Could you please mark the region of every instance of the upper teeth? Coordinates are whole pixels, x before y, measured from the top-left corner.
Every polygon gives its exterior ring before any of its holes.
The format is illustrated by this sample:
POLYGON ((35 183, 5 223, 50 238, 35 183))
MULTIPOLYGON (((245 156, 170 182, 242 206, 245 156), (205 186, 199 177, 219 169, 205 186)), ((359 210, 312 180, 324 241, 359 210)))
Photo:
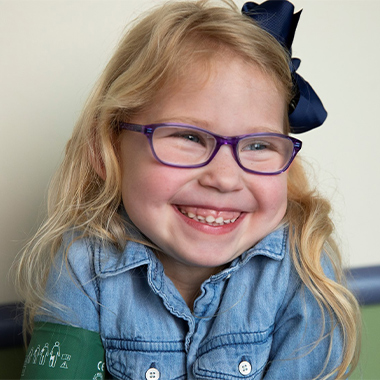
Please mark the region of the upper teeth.
POLYGON ((224 219, 221 216, 216 218, 214 216, 210 215, 205 217, 200 215, 197 215, 191 212, 187 212, 183 210, 181 210, 182 213, 192 219, 199 221, 199 222, 208 224, 213 226, 226 224, 233 223, 235 222, 237 218, 229 219, 224 219))

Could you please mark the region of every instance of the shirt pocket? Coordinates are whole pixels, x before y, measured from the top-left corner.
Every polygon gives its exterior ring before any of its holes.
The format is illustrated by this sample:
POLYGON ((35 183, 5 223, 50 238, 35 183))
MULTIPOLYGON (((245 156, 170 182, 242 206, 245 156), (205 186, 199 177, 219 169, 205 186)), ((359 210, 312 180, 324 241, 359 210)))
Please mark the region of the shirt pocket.
POLYGON ((186 355, 183 349, 185 343, 181 342, 161 342, 133 341, 113 339, 103 339, 106 352, 106 364, 108 372, 117 379, 129 380, 144 379, 157 379, 186 380, 186 355))
POLYGON ((227 380, 248 379, 252 380, 261 378, 268 361, 272 339, 272 329, 263 332, 249 333, 241 333, 221 335, 213 338, 200 346, 193 368, 196 379, 222 379, 227 380))

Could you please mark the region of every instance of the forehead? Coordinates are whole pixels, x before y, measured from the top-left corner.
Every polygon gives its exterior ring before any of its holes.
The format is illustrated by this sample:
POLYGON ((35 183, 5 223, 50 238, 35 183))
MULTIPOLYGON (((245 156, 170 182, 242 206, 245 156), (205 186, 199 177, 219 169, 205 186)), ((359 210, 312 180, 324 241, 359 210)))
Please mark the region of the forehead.
POLYGON ((174 92, 185 85, 192 85, 199 88, 204 83, 208 81, 212 76, 216 74, 219 68, 224 66, 228 67, 231 62, 238 62, 242 69, 240 73, 234 73, 247 79, 250 75, 261 75, 275 86, 278 92, 282 93, 285 99, 287 97, 288 89, 284 81, 266 68, 262 68, 258 63, 251 58, 243 56, 230 48, 222 45, 212 44, 210 46, 198 48, 194 45, 192 51, 188 45, 184 51, 185 53, 179 58, 177 62, 173 62, 168 71, 168 75, 161 89, 166 90, 171 88, 174 92))
POLYGON ((168 83, 159 90, 154 99, 135 122, 146 124, 162 122, 180 122, 196 125, 220 134, 232 135, 256 132, 256 128, 284 132, 285 97, 274 81, 256 65, 250 64, 239 58, 226 59, 222 58, 205 61, 198 61, 188 66, 187 73, 168 83), (228 125, 224 132, 220 129, 228 125), (229 128, 234 127, 235 133, 229 128), (218 126, 217 131, 214 126, 218 126))

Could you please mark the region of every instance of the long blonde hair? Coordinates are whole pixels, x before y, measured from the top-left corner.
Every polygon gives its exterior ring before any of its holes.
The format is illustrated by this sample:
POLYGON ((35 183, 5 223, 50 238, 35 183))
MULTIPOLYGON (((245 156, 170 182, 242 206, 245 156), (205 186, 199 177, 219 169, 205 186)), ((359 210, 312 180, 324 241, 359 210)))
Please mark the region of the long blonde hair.
MULTIPOLYGON (((69 229, 76 229, 84 236, 96 237, 121 249, 131 237, 128 232, 133 226, 128 225, 118 212, 121 202, 121 178, 116 147, 118 142, 118 121, 130 119, 147 107, 159 90, 167 83, 181 79, 189 67, 196 60, 210 61, 216 52, 220 53, 223 49, 239 56, 249 63, 256 65, 276 83, 289 103, 292 95, 292 82, 289 70, 289 56, 273 37, 259 27, 248 17, 242 15, 230 0, 219 1, 217 7, 207 0, 168 3, 150 12, 125 35, 94 89, 75 127, 71 140, 67 144, 65 157, 50 186, 47 219, 26 247, 20 259, 17 274, 17 282, 26 304, 27 325, 32 327, 32 321, 44 299, 45 283, 55 255, 62 241, 62 234, 69 229)), ((340 255, 331 237, 332 223, 329 217, 330 208, 328 202, 310 190, 300 162, 296 159, 289 171, 288 182, 288 206, 286 220, 291 227, 291 244, 294 264, 303 282, 312 292, 319 303, 322 311, 327 310, 331 318, 335 318, 344 334, 345 344, 342 363, 336 370, 337 377, 342 377, 351 362, 354 368, 358 354, 358 307, 354 298, 341 284, 343 277, 340 255), (320 262, 323 249, 334 264, 337 282, 330 281, 323 273, 320 262)))

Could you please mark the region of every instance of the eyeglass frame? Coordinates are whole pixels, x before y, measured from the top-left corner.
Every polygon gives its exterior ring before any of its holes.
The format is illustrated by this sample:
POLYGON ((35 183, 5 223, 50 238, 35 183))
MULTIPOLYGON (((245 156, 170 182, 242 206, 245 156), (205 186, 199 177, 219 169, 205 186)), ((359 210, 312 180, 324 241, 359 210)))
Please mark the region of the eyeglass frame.
POLYGON ((148 139, 153 156, 159 162, 167 166, 186 169, 203 167, 209 164, 216 155, 222 145, 230 145, 232 148, 234 158, 240 168, 249 173, 261 175, 277 175, 286 171, 290 166, 297 154, 301 149, 302 145, 302 141, 290 136, 278 133, 266 132, 240 135, 236 136, 223 136, 195 126, 181 123, 165 123, 149 124, 145 125, 122 122, 118 123, 120 129, 127 130, 144 134, 148 139), (158 157, 154 149, 153 142, 153 134, 156 129, 162 127, 176 127, 176 126, 206 133, 212 136, 216 142, 215 148, 210 156, 206 161, 199 164, 189 165, 181 165, 169 163, 162 160, 158 157), (244 167, 239 160, 237 149, 240 140, 244 139, 253 136, 275 136, 290 140, 293 144, 293 149, 292 154, 286 165, 282 169, 275 172, 260 172, 244 167))

